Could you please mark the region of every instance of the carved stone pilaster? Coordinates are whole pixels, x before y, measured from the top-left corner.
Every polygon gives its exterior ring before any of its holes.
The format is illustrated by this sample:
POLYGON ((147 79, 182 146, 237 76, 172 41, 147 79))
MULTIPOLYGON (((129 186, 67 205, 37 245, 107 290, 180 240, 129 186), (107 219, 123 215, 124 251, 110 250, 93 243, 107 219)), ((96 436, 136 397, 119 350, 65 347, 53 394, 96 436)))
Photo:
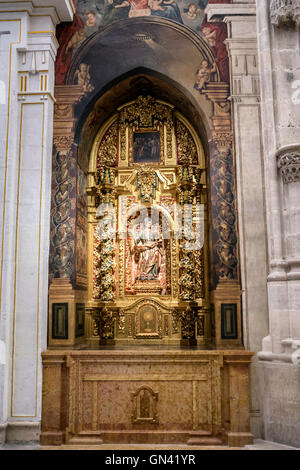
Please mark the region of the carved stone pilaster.
POLYGON ((74 112, 74 105, 80 98, 82 94, 81 88, 77 86, 70 87, 55 87, 55 94, 56 102, 54 111, 53 145, 54 143, 53 162, 52 198, 51 217, 51 231, 50 235, 51 239, 50 258, 50 275, 55 278, 66 278, 71 279, 75 278, 75 226, 76 214, 75 210, 76 200, 76 162, 73 145, 74 139, 74 125, 75 121, 74 112))
POLYGON ((234 173, 233 138, 231 122, 231 106, 228 99, 229 95, 229 85, 226 83, 209 83, 203 91, 207 98, 212 103, 213 109, 213 114, 212 119, 213 127, 212 138, 210 146, 211 150, 211 189, 212 209, 213 233, 214 280, 216 285, 221 280, 229 280, 238 279, 238 253, 237 246, 238 234, 236 211, 236 190, 234 173))
POLYGON ((296 24, 299 25, 300 23, 300 0, 271 0, 270 11, 271 23, 277 26, 296 24))
POLYGON ((278 167, 284 183, 286 184, 300 181, 300 151, 289 151, 278 156, 278 167))

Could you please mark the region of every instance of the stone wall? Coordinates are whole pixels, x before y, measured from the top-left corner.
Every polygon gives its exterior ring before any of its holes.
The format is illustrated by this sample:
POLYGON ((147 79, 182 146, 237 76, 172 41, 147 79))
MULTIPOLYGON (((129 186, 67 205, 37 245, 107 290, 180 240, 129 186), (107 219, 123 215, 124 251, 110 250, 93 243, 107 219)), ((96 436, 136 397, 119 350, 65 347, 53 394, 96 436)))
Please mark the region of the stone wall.
POLYGON ((258 0, 257 7, 258 50, 260 69, 262 105, 261 110, 263 137, 266 207, 268 242, 268 291, 269 313, 269 335, 263 339, 263 349, 258 356, 260 361, 264 438, 275 441, 300 447, 300 406, 298 398, 300 386, 299 352, 300 348, 300 208, 299 204, 300 192, 299 172, 300 164, 300 121, 299 96, 300 80, 299 57, 299 1, 276 1, 258 0))

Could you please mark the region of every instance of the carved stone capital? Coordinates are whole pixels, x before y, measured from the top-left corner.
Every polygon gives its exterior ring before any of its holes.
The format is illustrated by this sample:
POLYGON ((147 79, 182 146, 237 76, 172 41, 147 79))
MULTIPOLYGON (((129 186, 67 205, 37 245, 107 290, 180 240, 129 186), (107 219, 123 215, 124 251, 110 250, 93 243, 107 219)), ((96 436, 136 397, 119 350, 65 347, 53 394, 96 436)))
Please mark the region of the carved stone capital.
POLYGON ((281 175, 285 184, 289 183, 298 182, 300 181, 300 150, 298 151, 288 151, 278 156, 278 166, 281 175))
POLYGON ((74 139, 73 135, 57 135, 55 136, 54 137, 54 144, 56 148, 57 151, 70 151, 73 143, 74 139))
POLYGON ((215 143, 218 149, 222 150, 231 149, 232 145, 233 137, 233 135, 231 131, 226 131, 222 132, 214 132, 212 138, 212 139, 215 143))
POLYGON ((271 0, 270 11, 271 23, 277 26, 295 24, 300 24, 300 0, 271 0))

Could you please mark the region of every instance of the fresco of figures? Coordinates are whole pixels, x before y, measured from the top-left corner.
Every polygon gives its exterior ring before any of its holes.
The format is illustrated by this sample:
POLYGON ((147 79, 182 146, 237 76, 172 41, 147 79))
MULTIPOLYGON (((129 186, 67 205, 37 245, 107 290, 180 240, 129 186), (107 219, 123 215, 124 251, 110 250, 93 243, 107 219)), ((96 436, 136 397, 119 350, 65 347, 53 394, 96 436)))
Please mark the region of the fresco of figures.
MULTIPOLYGON (((64 84, 72 59, 81 45, 90 37, 96 33, 104 30, 113 23, 127 19, 142 17, 161 17, 185 25, 197 32, 211 48, 214 55, 223 81, 227 81, 228 77, 227 68, 227 54, 226 47, 224 42, 227 36, 225 23, 208 23, 205 14, 206 7, 213 0, 86 0, 76 0, 76 13, 72 24, 62 24, 58 26, 57 34, 60 45, 56 66, 56 85, 64 84)), ((82 85, 86 93, 92 92, 89 77, 89 71, 84 63, 82 69, 77 71, 77 83, 82 85)), ((199 91, 201 88, 202 78, 198 75, 199 91)), ((228 3, 228 0, 218 1, 212 3, 228 3)))

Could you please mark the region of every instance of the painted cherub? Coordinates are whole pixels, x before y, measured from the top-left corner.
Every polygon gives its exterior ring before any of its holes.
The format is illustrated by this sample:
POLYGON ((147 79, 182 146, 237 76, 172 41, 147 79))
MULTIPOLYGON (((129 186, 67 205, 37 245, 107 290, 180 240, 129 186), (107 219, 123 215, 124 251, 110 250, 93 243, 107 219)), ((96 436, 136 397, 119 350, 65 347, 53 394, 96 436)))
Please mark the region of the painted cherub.
POLYGON ((203 36, 205 40, 209 45, 211 47, 216 47, 217 39, 217 34, 215 29, 212 29, 208 26, 206 26, 202 28, 202 30, 203 36))
POLYGON ((198 7, 195 3, 191 3, 188 7, 187 12, 185 9, 187 17, 192 20, 198 19, 197 18, 200 13, 201 13, 201 9, 199 8, 198 7))
POLYGON ((94 90, 94 88, 91 84, 90 82, 91 78, 89 70, 90 70, 90 66, 84 63, 80 63, 79 67, 75 73, 75 79, 77 79, 77 83, 82 89, 85 94, 86 94, 94 90))
POLYGON ((85 29, 83 28, 75 33, 67 44, 66 51, 67 54, 70 49, 77 49, 79 46, 85 39, 86 38, 85 29))
POLYGON ((195 89, 199 90, 199 91, 203 89, 204 88, 206 83, 210 82, 211 78, 211 74, 217 71, 216 65, 215 61, 211 66, 208 61, 204 59, 201 63, 200 67, 197 71, 196 74, 196 78, 195 89))

